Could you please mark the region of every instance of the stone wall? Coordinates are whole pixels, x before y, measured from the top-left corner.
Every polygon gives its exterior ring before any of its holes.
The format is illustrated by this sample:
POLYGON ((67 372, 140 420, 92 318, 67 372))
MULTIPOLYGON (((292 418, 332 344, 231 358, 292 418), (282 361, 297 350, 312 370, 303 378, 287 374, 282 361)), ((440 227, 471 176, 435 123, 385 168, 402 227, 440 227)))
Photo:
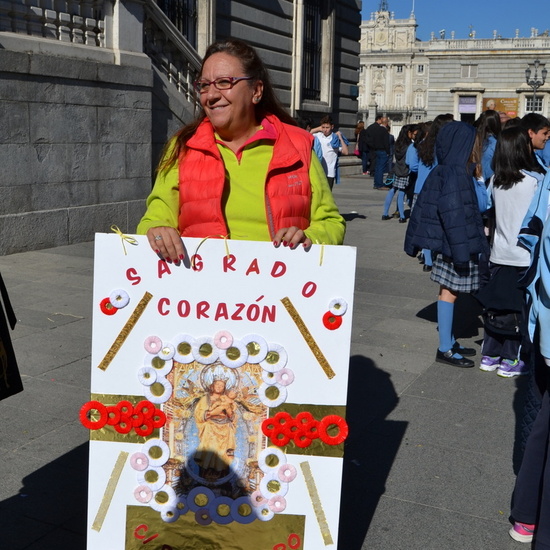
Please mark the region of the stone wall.
POLYGON ((108 232, 114 223, 124 232, 133 232, 144 209, 144 200, 151 188, 151 143, 153 74, 147 57, 141 55, 133 65, 120 65, 93 58, 107 53, 86 52, 79 58, 74 57, 75 46, 71 47, 72 57, 64 57, 61 51, 40 53, 22 45, 17 52, 11 42, 8 48, 0 49, 0 118, 2 125, 0 136, 1 195, 0 208, 0 255, 92 240, 95 232, 108 232))

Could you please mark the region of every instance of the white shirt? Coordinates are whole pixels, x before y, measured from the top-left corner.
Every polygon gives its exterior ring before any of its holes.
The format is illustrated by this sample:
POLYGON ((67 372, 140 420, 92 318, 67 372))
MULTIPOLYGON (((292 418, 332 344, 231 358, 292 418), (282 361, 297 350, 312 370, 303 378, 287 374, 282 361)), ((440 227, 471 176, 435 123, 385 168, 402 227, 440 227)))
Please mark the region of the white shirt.
POLYGON ((326 136, 321 132, 318 132, 313 135, 318 138, 321 145, 324 163, 322 161, 327 177, 335 177, 335 172, 339 148, 335 148, 331 145, 334 143, 334 134, 332 133, 326 136))
POLYGON ((502 265, 525 267, 530 266, 530 254, 528 250, 518 245, 518 236, 522 223, 538 185, 538 179, 522 171, 523 179, 508 190, 493 187, 494 175, 490 180, 489 191, 492 195, 495 208, 495 230, 493 244, 490 257, 491 262, 502 265))

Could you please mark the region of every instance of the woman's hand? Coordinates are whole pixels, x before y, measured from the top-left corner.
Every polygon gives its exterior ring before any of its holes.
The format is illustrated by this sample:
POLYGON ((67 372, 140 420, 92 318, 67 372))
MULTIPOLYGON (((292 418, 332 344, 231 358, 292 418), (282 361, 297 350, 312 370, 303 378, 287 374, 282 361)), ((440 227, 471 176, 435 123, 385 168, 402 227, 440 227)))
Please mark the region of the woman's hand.
POLYGON ((294 226, 287 228, 281 228, 275 235, 273 243, 277 248, 281 243, 285 246, 289 246, 291 248, 296 248, 299 244, 303 244, 303 247, 307 249, 312 246, 312 241, 305 235, 304 231, 294 226))
POLYGON ((151 228, 146 233, 150 246, 161 259, 177 264, 184 259, 184 247, 180 236, 177 230, 171 227, 162 226, 151 228))

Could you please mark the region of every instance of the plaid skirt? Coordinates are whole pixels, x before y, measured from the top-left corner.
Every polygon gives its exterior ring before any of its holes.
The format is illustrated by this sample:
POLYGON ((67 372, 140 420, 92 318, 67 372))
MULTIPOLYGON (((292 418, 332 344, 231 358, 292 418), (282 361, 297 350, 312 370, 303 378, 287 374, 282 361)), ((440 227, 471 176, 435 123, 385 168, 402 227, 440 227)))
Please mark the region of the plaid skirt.
POLYGON ((397 177, 396 175, 393 185, 394 188, 399 190, 403 190, 406 188, 408 184, 409 178, 408 176, 402 177, 397 177))
POLYGON ((457 292, 470 293, 479 289, 479 266, 471 260, 467 266, 458 268, 452 263, 445 260, 441 254, 437 254, 433 261, 432 271, 430 276, 431 280, 449 289, 457 292))

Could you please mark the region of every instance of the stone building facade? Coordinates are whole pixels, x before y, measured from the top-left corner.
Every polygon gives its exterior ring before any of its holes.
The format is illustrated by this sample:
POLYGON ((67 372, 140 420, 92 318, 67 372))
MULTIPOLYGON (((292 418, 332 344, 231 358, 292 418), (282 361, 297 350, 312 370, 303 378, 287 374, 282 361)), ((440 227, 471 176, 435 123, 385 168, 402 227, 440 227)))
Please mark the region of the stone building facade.
POLYGON ((232 36, 244 39, 256 47, 269 68, 280 97, 293 116, 310 116, 316 123, 325 113, 333 114, 339 126, 350 134, 356 120, 361 15, 360 0, 60 0, 0 0, 0 144, 1 186, 0 217, 0 255, 91 240, 96 232, 107 232, 113 224, 131 234, 144 211, 144 199, 150 191, 161 147, 176 130, 195 116, 197 102, 192 89, 206 47, 215 39, 232 36))
POLYGON ((452 32, 448 38, 443 30, 437 38, 433 33, 429 41, 422 41, 416 38, 417 21, 413 12, 407 19, 396 19, 394 13, 389 11, 387 2, 381 2, 379 10, 371 14, 370 20, 363 21, 361 28, 361 41, 359 95, 359 117, 372 122, 374 113, 381 112, 391 118, 394 134, 402 125, 432 119, 440 113, 452 113, 457 120, 473 121, 489 106, 518 117, 534 110, 548 116, 550 109, 550 82, 539 88, 533 100, 533 90, 526 82, 525 70, 530 67, 533 78, 535 60, 539 60, 538 71, 539 80, 544 67, 550 67, 550 39, 546 34, 538 35, 533 28, 531 37, 502 38, 496 35, 488 39, 478 39, 472 31, 470 38, 463 40, 455 39, 452 32))

